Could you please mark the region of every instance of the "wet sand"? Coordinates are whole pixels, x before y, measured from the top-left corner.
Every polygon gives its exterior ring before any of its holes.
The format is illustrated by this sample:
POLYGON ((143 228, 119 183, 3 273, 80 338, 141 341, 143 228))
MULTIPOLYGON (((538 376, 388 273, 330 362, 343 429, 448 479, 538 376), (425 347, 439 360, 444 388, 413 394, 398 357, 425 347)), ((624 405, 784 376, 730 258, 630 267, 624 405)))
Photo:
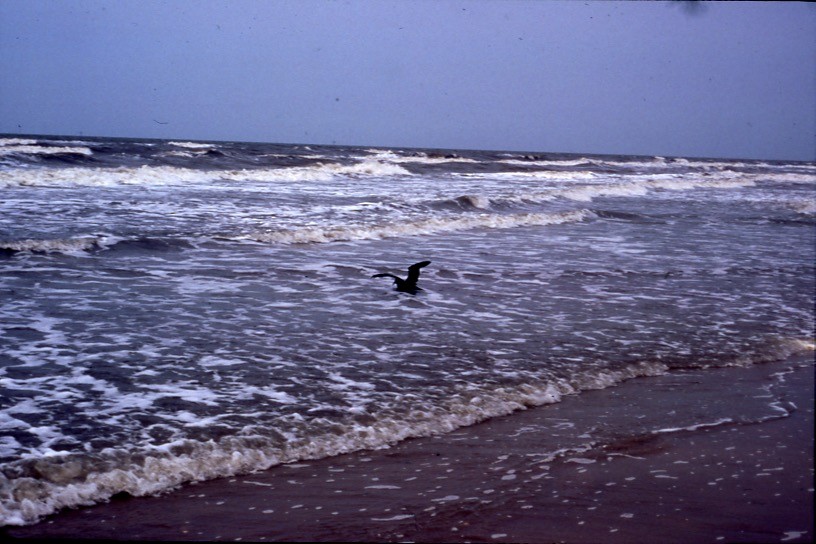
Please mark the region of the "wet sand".
POLYGON ((260 473, 190 485, 159 497, 119 497, 104 505, 63 512, 32 526, 0 528, 2 538, 46 539, 312 541, 526 542, 809 542, 813 540, 814 367, 812 353, 798 359, 743 369, 723 369, 633 380, 616 387, 569 397, 558 404, 531 409, 437 437, 410 440, 385 450, 362 452, 279 467, 260 473), (686 421, 710 421, 712 426, 657 433, 686 421))

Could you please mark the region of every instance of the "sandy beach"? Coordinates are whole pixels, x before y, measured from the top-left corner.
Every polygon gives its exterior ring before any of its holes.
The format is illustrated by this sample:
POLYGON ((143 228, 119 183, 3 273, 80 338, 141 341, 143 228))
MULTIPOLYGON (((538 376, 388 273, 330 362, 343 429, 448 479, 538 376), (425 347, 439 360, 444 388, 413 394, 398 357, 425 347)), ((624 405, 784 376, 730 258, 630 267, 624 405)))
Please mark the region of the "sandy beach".
POLYGON ((571 396, 560 402, 495 419, 442 436, 411 440, 383 450, 359 452, 327 459, 276 467, 266 472, 190 485, 159 497, 118 497, 104 505, 63 512, 28 527, 7 527, 0 534, 7 538, 45 539, 316 541, 529 542, 807 542, 813 539, 813 423, 814 374, 811 356, 749 368, 719 369, 632 380, 617 387, 571 396), (671 421, 675 393, 678 408, 718 399, 736 409, 731 423, 629 436, 616 435, 615 428, 632 428, 630 419, 671 421), (769 402, 792 415, 750 423, 751 418, 763 418, 769 402), (592 447, 586 447, 588 434, 593 436, 592 447))

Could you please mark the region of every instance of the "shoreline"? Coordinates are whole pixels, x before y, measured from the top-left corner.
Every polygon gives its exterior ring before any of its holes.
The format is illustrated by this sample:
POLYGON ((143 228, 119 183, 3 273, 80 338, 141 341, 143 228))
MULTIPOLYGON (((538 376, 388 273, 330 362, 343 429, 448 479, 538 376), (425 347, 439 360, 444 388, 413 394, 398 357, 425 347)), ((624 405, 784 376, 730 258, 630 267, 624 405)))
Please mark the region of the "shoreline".
POLYGON ((507 542, 807 542, 813 540, 813 430, 814 368, 812 352, 785 361, 746 368, 712 369, 630 380, 617 386, 566 397, 560 402, 493 419, 440 436, 408 440, 388 448, 275 467, 263 472, 189 485, 157 497, 117 497, 105 504, 60 512, 30 526, 0 528, 2 537, 21 539, 328 541, 507 542), (712 423, 692 428, 683 427, 684 413, 711 402, 712 423), (644 432, 629 432, 639 424, 644 432))

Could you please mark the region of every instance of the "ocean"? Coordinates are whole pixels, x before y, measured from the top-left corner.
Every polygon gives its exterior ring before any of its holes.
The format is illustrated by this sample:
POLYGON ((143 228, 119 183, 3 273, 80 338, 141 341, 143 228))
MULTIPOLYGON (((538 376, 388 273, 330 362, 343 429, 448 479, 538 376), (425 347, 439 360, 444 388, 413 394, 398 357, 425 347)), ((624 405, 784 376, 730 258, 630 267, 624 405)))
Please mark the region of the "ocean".
MULTIPOLYGON (((195 482, 267 469, 275 465, 385 447, 413 437, 432 436, 635 378, 763 364, 813 351, 816 238, 816 163, 802 163, 485 151, 401 149, 247 143, 0 136, 0 525, 29 525, 64 508, 103 502, 119 494, 151 495, 195 482), (427 260, 416 294, 397 291, 383 272, 405 277, 410 264, 427 260)), ((715 425, 735 419, 690 395, 686 407, 647 418, 653 432, 715 425)), ((741 414, 743 419, 777 417, 792 407, 770 401, 766 412, 741 414)), ((634 419, 618 435, 642 433, 634 419)))

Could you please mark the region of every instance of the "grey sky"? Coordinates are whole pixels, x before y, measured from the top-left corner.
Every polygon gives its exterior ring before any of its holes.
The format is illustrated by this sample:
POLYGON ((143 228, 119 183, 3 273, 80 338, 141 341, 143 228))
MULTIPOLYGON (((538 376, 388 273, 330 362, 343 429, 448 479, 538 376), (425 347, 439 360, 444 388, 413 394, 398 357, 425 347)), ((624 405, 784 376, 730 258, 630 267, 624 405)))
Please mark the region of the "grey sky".
POLYGON ((0 0, 0 132, 424 147, 499 149, 534 151, 816 160, 816 8, 804 2, 706 3, 694 10, 681 3, 648 2, 379 0, 317 1, 0 0))

